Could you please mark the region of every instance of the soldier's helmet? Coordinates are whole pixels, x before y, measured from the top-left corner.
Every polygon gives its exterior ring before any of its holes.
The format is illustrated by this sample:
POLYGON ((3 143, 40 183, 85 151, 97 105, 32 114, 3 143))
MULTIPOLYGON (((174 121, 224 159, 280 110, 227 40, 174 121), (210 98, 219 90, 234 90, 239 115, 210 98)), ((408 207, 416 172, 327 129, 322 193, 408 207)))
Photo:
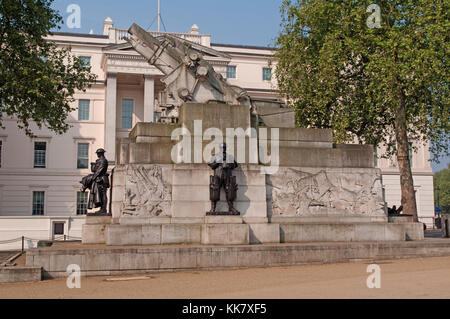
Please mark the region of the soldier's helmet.
POLYGON ((101 148, 97 150, 96 153, 99 154, 104 154, 106 151, 103 149, 101 148))

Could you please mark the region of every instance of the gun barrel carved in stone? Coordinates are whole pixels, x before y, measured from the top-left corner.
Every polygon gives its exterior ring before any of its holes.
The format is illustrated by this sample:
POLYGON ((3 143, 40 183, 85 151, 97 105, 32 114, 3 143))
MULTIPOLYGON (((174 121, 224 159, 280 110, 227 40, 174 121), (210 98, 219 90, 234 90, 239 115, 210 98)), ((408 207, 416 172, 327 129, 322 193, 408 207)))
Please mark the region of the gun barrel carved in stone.
POLYGON ((139 53, 147 59, 148 63, 154 66, 161 71, 165 76, 160 80, 165 84, 166 88, 163 94, 163 101, 159 101, 161 105, 174 107, 177 110, 184 103, 189 101, 198 103, 219 102, 230 104, 248 105, 251 108, 251 100, 246 90, 236 86, 229 85, 219 73, 215 72, 212 66, 205 60, 200 52, 192 48, 192 46, 189 42, 170 35, 164 35, 157 39, 136 24, 133 24, 128 31, 132 36, 127 40, 135 49, 139 53))

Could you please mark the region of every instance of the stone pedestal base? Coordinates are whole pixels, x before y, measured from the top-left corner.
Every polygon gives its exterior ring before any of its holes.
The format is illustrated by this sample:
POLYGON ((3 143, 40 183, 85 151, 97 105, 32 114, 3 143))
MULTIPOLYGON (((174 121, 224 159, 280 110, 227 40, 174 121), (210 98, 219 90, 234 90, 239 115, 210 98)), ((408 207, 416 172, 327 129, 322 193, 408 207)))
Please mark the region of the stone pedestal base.
POLYGON ((387 220, 391 223, 413 223, 414 221, 414 217, 411 215, 402 214, 398 215, 389 216, 387 220))
POLYGON ((106 231, 107 227, 111 224, 112 220, 112 216, 91 216, 87 215, 86 218, 85 224, 82 225, 82 244, 106 244, 106 231))
POLYGON ((83 243, 105 243, 112 246, 131 245, 154 245, 187 244, 226 245, 259 244, 271 243, 329 242, 338 241, 344 242, 357 241, 388 241, 423 240, 424 236, 422 223, 338 223, 288 223, 272 224, 268 223, 252 224, 244 224, 241 217, 227 216, 212 216, 205 219, 210 222, 196 223, 127 224, 116 225, 106 224, 87 224, 83 226, 83 243))
POLYGON ((379 241, 401 241, 410 240, 415 241, 424 239, 423 224, 404 221, 393 223, 377 222, 365 223, 331 223, 327 222, 317 223, 248 223, 240 216, 208 216, 191 220, 180 218, 159 218, 149 219, 144 223, 137 224, 131 223, 111 224, 111 217, 86 217, 86 223, 83 227, 83 244, 100 244, 105 243, 112 246, 133 245, 203 244, 210 245, 232 245, 278 243, 324 242, 379 241))
POLYGON ((316 242, 349 241, 393 241, 420 240, 424 240, 423 225, 420 223, 358 223, 348 224, 305 223, 301 224, 280 224, 280 243, 316 242))
POLYGON ((253 244, 276 243, 280 243, 280 224, 275 224, 262 223, 258 224, 249 224, 250 243, 253 244))
POLYGON ((226 245, 230 244, 234 245, 250 243, 249 234, 249 224, 243 224, 241 219, 240 223, 231 221, 231 223, 182 224, 157 224, 135 225, 108 225, 106 232, 106 244, 111 246, 118 245, 157 245, 180 244, 203 244, 226 245))
POLYGON ((249 236, 249 226, 246 224, 203 224, 201 232, 201 244, 224 245, 241 245, 250 243, 249 236))

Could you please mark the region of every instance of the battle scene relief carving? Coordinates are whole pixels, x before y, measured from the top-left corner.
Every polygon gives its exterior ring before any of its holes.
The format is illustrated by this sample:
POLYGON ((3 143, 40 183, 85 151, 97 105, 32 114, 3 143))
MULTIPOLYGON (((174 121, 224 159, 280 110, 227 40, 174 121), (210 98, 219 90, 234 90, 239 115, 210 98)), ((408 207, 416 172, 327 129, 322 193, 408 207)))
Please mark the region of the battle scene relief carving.
POLYGON ((383 215, 384 213, 383 209, 384 205, 382 195, 381 177, 378 173, 360 172, 351 173, 349 172, 341 172, 330 170, 311 171, 294 169, 281 169, 276 175, 270 176, 267 183, 268 191, 268 196, 272 206, 272 215, 299 216, 311 216, 325 213, 329 214, 331 213, 349 215, 364 215, 368 216, 383 215))
POLYGON ((127 171, 124 206, 122 210, 122 215, 129 216, 151 217, 158 216, 170 216, 170 205, 172 197, 172 192, 170 183, 163 177, 163 168, 158 165, 137 165, 139 166, 129 165, 127 171))

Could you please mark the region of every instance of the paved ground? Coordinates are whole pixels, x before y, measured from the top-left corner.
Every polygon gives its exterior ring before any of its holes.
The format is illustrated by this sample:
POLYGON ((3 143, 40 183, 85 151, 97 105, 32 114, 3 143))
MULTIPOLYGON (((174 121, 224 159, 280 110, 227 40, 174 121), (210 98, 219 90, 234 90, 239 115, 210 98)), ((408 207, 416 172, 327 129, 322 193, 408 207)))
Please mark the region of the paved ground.
POLYGON ((183 272, 113 277, 97 277, 81 278, 81 289, 67 289, 66 279, 57 279, 35 283, 22 283, 0 284, 0 298, 180 298, 184 299, 211 298, 236 298, 240 299, 251 298, 444 298, 450 298, 450 257, 436 257, 432 258, 406 259, 377 262, 381 269, 381 289, 368 289, 366 283, 368 277, 367 266, 372 262, 364 261, 342 264, 317 265, 218 271, 183 272))

